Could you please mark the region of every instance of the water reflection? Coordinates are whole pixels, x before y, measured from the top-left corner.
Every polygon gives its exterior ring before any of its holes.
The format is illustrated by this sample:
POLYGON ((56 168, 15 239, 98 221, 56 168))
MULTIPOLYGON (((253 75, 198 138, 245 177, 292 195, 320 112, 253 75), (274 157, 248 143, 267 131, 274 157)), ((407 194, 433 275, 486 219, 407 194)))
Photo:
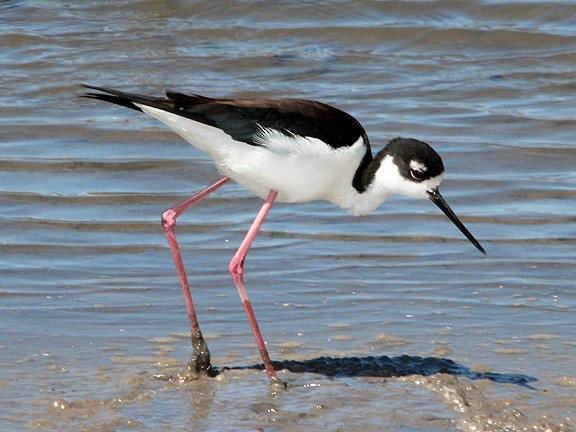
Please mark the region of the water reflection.
MULTIPOLYGON (((465 377, 476 380, 481 379, 487 379, 498 383, 513 384, 533 389, 528 383, 535 382, 537 378, 522 374, 486 372, 474 372, 468 367, 457 363, 449 359, 444 358, 403 355, 394 357, 389 357, 383 356, 349 357, 337 358, 324 356, 302 361, 291 360, 277 361, 272 362, 276 370, 286 369, 294 373, 315 373, 330 377, 402 377, 412 375, 419 375, 428 376, 439 373, 465 377)), ((264 364, 256 364, 249 366, 226 366, 216 369, 217 373, 229 370, 243 370, 247 369, 264 370, 264 364)))

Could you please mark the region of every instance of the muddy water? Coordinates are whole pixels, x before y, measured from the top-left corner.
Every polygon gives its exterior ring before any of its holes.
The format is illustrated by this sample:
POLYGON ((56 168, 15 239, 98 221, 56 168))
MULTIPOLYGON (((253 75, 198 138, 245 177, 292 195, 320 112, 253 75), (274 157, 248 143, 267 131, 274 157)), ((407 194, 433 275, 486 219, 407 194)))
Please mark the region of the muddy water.
POLYGON ((164 430, 226 430, 563 431, 576 429, 576 282, 576 187, 575 164, 576 11, 572 1, 368 2, 165 2, 119 0, 86 2, 6 1, 0 5, 1 51, 0 133, 0 429, 61 431, 164 430), (77 97, 79 81, 160 95, 165 88, 213 95, 317 98, 348 110, 363 122, 376 149, 393 136, 409 136, 428 141, 443 155, 447 171, 442 194, 489 252, 483 258, 430 203, 394 198, 368 217, 355 218, 326 203, 275 206, 246 263, 248 288, 272 357, 280 362, 290 390, 270 395, 249 327, 227 271, 228 262, 261 202, 234 184, 225 187, 181 218, 179 233, 202 324, 220 376, 182 384, 154 380, 152 374, 180 372, 191 355, 184 304, 159 221, 161 212, 219 177, 208 159, 145 115, 77 97))

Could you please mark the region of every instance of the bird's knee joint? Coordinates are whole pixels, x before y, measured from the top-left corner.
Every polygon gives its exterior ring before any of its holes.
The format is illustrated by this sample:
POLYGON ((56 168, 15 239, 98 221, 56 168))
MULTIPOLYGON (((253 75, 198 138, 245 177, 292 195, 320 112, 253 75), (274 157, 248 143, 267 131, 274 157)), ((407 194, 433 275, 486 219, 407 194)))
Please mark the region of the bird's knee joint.
POLYGON ((169 227, 173 227, 176 223, 177 216, 175 212, 171 209, 168 209, 163 213, 161 218, 162 226, 166 228, 169 227))
POLYGON ((231 273, 234 278, 241 276, 242 276, 243 272, 243 261, 233 258, 230 263, 229 268, 230 273, 231 273))

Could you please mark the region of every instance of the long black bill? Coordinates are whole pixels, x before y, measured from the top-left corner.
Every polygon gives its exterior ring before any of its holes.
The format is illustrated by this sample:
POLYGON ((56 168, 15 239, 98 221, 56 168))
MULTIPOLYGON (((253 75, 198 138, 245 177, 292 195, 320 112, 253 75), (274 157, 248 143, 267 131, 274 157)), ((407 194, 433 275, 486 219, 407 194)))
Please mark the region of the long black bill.
POLYGON ((474 237, 467 229, 451 209, 438 190, 439 189, 435 189, 431 191, 428 191, 428 195, 429 199, 441 209, 445 214, 459 229, 474 246, 482 253, 486 255, 484 248, 480 244, 474 237))

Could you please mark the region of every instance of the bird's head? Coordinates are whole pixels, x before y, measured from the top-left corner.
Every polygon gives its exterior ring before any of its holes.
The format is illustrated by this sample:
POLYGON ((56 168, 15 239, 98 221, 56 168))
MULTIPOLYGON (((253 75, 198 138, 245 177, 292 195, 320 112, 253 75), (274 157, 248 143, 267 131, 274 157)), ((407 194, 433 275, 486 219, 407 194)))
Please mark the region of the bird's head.
POLYGON ((427 198, 437 205, 479 251, 486 254, 483 248, 457 217, 439 192, 439 186, 442 180, 444 172, 444 166, 441 158, 435 150, 425 142, 410 138, 396 138, 391 141, 378 156, 380 160, 380 167, 376 176, 384 176, 380 183, 385 184, 390 193, 403 195, 416 198, 427 198))

